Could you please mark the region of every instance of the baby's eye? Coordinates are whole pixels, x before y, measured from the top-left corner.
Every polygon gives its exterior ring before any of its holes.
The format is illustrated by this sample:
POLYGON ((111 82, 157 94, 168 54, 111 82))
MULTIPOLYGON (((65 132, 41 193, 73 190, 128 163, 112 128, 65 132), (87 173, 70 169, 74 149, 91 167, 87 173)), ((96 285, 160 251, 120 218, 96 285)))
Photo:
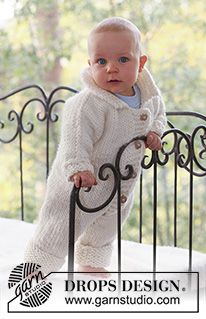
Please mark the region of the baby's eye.
POLYGON ((119 62, 124 63, 128 62, 130 60, 128 58, 123 56, 124 57, 120 57, 119 62))
POLYGON ((106 60, 103 58, 101 58, 97 60, 97 63, 100 65, 105 65, 106 64, 106 60))

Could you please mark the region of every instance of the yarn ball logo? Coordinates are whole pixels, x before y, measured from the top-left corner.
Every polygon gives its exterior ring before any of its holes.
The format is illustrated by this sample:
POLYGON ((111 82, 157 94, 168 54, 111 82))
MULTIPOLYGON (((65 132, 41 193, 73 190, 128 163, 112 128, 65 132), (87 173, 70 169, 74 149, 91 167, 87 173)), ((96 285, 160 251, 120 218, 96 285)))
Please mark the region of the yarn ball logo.
POLYGON ((9 289, 15 287, 15 296, 20 298, 20 304, 27 307, 35 307, 39 306, 43 304, 48 300, 52 290, 52 283, 47 281, 44 277, 40 269, 41 267, 40 265, 32 263, 22 263, 16 266, 11 272, 9 277, 8 284, 9 289))

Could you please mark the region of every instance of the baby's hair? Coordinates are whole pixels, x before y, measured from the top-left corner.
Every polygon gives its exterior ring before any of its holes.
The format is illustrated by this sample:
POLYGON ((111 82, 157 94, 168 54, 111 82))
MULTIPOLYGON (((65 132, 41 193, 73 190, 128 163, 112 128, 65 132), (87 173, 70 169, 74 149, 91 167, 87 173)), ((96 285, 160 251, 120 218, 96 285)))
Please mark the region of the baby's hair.
POLYGON ((88 43, 93 34, 98 33, 110 31, 119 32, 124 31, 128 31, 133 33, 136 42, 137 48, 137 50, 141 51, 140 45, 141 39, 141 35, 139 29, 130 21, 126 19, 119 17, 112 17, 103 20, 92 29, 89 35, 88 39, 88 43))

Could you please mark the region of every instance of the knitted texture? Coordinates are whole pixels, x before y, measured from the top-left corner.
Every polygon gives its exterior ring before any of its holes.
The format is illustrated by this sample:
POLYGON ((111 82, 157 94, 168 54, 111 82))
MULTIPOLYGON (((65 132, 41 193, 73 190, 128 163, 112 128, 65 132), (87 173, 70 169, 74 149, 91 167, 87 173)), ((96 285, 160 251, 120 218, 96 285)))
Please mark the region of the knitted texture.
POLYGON ((48 274, 51 272, 56 270, 57 269, 61 268, 64 262, 64 259, 56 257, 56 256, 48 254, 48 253, 38 248, 37 244, 34 245, 34 247, 32 242, 30 242, 30 246, 29 244, 26 249, 25 254, 27 257, 27 261, 28 259, 30 263, 31 262, 41 265, 41 270, 44 275, 48 274))
POLYGON ((105 267, 109 266, 110 262, 111 262, 112 246, 109 244, 102 247, 101 248, 82 245, 80 244, 82 243, 78 242, 77 241, 76 248, 75 262, 80 265, 85 265, 83 266, 89 265, 93 267, 105 267))
MULTIPOLYGON (((89 226, 85 230, 78 240, 76 247, 76 263, 82 265, 88 265, 96 267, 106 267, 110 264, 111 258, 112 248, 112 244, 114 240, 117 236, 117 204, 116 198, 105 213, 100 216, 89 226)), ((124 206, 122 206, 121 213, 121 219, 122 227, 129 214, 131 207, 133 203, 133 193, 130 194, 124 206)))
MULTIPOLYGON (((89 67, 81 74, 85 87, 82 91, 66 101, 63 111, 60 143, 48 178, 45 199, 39 215, 39 221, 36 231, 27 248, 25 255, 25 261, 39 262, 44 269, 56 271, 64 261, 68 248, 68 227, 70 194, 74 184, 68 180, 76 171, 89 170, 93 172, 97 180, 97 186, 92 187, 90 192, 79 191, 82 204, 93 209, 107 200, 113 188, 114 178, 111 171, 107 169, 103 172, 105 177, 109 173, 109 178, 105 181, 100 180, 98 172, 101 165, 109 162, 114 164, 117 152, 122 145, 137 136, 145 135, 152 130, 162 136, 166 122, 165 110, 161 95, 148 70, 144 69, 139 75, 137 83, 141 91, 141 106, 138 110, 131 108, 113 94, 97 87, 91 75, 89 67)), ((101 211, 93 214, 84 213, 77 206, 76 213, 75 240, 79 238, 77 252, 79 263, 90 265, 102 266, 110 260, 111 248, 109 248, 116 234, 116 195, 113 202, 101 211)), ((130 180, 122 180, 121 191, 127 201, 121 205, 123 220, 128 216, 132 201, 131 195, 141 170, 140 164, 144 153, 145 147, 142 141, 139 148, 135 147, 135 143, 130 144, 123 153, 120 164, 121 174, 127 174, 126 165, 131 163, 136 173, 130 180)))

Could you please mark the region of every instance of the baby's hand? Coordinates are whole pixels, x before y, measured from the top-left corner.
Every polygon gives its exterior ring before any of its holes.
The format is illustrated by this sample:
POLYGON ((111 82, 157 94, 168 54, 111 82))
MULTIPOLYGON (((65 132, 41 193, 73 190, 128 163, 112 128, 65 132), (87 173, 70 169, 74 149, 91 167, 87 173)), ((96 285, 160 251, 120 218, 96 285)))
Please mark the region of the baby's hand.
POLYGON ((147 138, 145 143, 146 147, 147 147, 151 150, 157 150, 157 151, 161 149, 162 147, 162 143, 161 139, 158 134, 152 131, 151 131, 147 134, 147 138))
POLYGON ((77 188, 82 187, 90 187, 94 185, 97 185, 97 183, 96 179, 93 174, 89 171, 80 171, 74 174, 74 175, 70 177, 70 180, 74 182, 74 183, 77 188))

